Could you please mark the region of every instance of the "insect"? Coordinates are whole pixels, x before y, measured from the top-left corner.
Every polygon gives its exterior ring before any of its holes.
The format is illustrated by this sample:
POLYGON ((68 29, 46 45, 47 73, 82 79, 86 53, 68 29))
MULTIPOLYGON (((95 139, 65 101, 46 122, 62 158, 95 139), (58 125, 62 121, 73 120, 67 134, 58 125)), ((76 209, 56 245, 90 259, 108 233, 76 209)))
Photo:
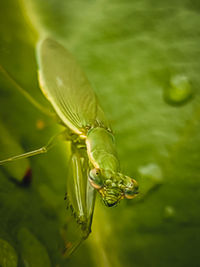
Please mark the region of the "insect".
MULTIPOLYGON (((70 174, 67 180, 67 190, 66 197, 67 203, 81 228, 82 234, 81 240, 86 239, 91 231, 91 226, 96 194, 97 191, 103 200, 104 204, 108 207, 116 206, 123 198, 132 199, 138 194, 138 185, 135 180, 121 173, 119 161, 116 150, 114 136, 109 123, 106 118, 99 104, 96 96, 88 80, 76 61, 66 48, 53 39, 47 38, 39 43, 37 52, 39 71, 39 79, 40 87, 44 95, 52 105, 55 112, 66 129, 65 131, 52 138, 46 146, 35 150, 0 161, 0 164, 19 159, 28 157, 47 152, 56 142, 60 135, 66 140, 71 142, 71 150, 72 152, 69 167, 70 174)), ((70 253, 74 250, 80 242, 70 248, 70 253)))

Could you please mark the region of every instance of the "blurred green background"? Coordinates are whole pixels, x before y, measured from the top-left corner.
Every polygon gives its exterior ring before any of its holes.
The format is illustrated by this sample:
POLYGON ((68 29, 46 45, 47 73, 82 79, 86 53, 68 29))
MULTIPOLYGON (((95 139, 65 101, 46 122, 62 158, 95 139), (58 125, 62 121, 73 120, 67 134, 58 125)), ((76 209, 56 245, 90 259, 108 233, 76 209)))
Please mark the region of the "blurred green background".
MULTIPOLYGON (((81 1, 31 0, 22 1, 12 0, 1 0, 0 17, 0 65, 7 70, 20 85, 44 106, 49 107, 38 86, 35 52, 36 43, 40 35, 48 34, 63 44, 71 51, 86 73, 115 132, 122 171, 128 175, 136 178, 140 184, 140 196, 132 201, 124 201, 116 208, 106 208, 97 197, 91 237, 68 259, 64 259, 62 253, 65 237, 65 228, 72 222, 67 218, 64 197, 66 187, 68 151, 66 144, 60 144, 47 154, 0 167, 0 267, 95 266, 132 266, 136 267, 157 266, 199 266, 200 222, 200 97, 200 3, 195 0, 152 1, 142 0, 81 1), (33 176, 32 185, 27 187, 20 185, 20 181, 30 167, 33 176)), ((54 121, 42 114, 29 103, 0 69, 0 159, 43 146, 58 129, 54 121)))

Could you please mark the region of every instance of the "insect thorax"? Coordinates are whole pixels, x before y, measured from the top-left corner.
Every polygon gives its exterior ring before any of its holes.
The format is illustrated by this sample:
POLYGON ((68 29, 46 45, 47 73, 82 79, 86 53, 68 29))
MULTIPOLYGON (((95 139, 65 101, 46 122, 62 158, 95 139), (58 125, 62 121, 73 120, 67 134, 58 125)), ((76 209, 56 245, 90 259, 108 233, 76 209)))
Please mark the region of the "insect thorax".
POLYGON ((90 162, 92 163, 95 168, 105 169, 109 169, 113 171, 118 171, 119 169, 119 163, 116 151, 114 139, 114 136, 109 132, 106 129, 99 127, 90 130, 88 133, 86 141, 87 151, 90 162))

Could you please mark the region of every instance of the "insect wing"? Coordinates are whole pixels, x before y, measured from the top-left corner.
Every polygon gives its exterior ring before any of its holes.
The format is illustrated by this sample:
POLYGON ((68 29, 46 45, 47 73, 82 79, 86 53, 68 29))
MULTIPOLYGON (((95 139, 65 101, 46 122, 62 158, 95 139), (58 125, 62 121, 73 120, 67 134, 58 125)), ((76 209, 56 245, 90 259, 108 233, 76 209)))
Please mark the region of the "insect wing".
POLYGON ((82 133, 82 129, 87 125, 92 125, 96 117, 97 107, 97 102, 95 94, 93 91, 89 82, 79 66, 71 54, 61 45, 53 39, 47 38, 40 42, 38 49, 39 73, 39 79, 41 88, 44 94, 51 103, 61 120, 71 129, 78 134, 82 133))

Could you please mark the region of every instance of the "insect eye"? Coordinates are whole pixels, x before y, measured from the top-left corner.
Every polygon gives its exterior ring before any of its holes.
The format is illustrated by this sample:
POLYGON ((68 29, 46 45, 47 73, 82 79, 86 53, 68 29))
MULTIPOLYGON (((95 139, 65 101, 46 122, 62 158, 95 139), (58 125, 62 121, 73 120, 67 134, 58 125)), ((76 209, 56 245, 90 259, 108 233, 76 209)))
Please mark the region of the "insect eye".
POLYGON ((131 199, 135 198, 138 193, 138 191, 127 189, 129 190, 125 190, 124 195, 126 199, 131 199))
POLYGON ((132 185, 128 187, 124 190, 124 194, 125 198, 129 199, 133 199, 139 192, 138 191, 138 184, 133 178, 132 180, 132 185))
POLYGON ((103 182, 101 178, 100 171, 99 169, 92 169, 89 173, 89 178, 88 176, 91 185, 96 189, 98 189, 102 188, 103 184, 103 182))

